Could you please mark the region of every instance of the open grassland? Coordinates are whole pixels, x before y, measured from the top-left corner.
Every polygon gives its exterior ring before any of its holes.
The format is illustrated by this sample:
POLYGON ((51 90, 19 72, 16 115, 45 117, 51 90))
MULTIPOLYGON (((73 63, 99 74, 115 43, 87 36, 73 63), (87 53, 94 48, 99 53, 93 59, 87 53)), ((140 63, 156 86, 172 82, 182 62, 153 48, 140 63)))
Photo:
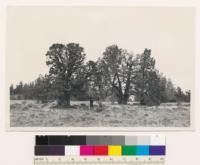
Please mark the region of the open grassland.
POLYGON ((135 104, 121 105, 116 104, 112 105, 109 103, 104 103, 104 108, 102 112, 98 112, 94 109, 89 109, 89 102, 72 101, 73 108, 63 109, 52 108, 55 106, 55 102, 48 103, 42 104, 35 101, 29 100, 11 100, 10 105, 10 126, 13 127, 186 127, 190 126, 190 103, 164 103, 159 106, 155 106, 149 107, 135 104))

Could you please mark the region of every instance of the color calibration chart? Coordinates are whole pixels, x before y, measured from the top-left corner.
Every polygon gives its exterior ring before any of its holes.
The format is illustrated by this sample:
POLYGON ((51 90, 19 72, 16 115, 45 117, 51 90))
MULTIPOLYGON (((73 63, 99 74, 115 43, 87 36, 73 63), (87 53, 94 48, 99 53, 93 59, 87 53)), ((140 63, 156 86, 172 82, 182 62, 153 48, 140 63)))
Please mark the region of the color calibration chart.
POLYGON ((47 136, 36 136, 35 154, 34 161, 34 165, 62 165, 66 164, 73 165, 93 165, 91 164, 100 165, 109 165, 113 164, 124 165, 164 165, 165 163, 166 148, 165 141, 165 136, 160 135, 148 136, 62 136, 49 135, 47 136))

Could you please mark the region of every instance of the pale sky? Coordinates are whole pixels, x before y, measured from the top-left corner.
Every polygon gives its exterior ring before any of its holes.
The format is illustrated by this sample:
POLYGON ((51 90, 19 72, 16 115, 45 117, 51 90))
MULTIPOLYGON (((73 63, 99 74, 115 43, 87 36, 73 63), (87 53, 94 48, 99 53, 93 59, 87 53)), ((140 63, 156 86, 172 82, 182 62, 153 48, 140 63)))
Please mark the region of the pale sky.
POLYGON ((54 7, 27 7, 13 6, 8 8, 7 13, 7 47, 6 51, 7 61, 7 76, 9 83, 18 83, 19 81, 28 82, 35 80, 39 74, 43 74, 48 73, 48 68, 45 63, 46 59, 45 55, 49 47, 54 43, 61 43, 65 44, 71 42, 79 43, 85 50, 87 56, 87 60, 94 60, 101 56, 106 47, 113 44, 117 44, 118 46, 136 54, 143 52, 145 48, 152 49, 152 55, 156 60, 156 68, 165 75, 172 80, 174 84, 180 86, 184 89, 191 89, 194 85, 195 34, 195 13, 194 8, 190 7, 54 7))

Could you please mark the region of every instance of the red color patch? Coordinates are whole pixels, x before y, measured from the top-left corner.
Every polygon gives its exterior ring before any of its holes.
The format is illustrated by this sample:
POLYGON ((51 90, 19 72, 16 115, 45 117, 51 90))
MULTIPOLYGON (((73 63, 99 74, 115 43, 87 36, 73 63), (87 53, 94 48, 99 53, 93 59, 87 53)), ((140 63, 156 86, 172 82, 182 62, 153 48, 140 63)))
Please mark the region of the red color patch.
POLYGON ((94 146, 94 155, 108 155, 108 146, 94 146))

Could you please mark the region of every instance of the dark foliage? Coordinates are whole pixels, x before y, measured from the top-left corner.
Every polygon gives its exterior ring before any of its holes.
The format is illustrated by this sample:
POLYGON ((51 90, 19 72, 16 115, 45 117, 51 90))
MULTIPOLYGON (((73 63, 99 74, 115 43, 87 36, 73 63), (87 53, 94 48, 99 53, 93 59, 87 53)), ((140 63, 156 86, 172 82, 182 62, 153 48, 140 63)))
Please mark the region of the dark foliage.
POLYGON ((47 58, 47 60, 46 64, 50 67, 49 71, 49 75, 53 80, 54 78, 54 88, 56 89, 57 99, 58 106, 63 107, 68 107, 70 106, 70 102, 71 94, 73 90, 74 86, 77 86, 76 82, 80 82, 79 79, 79 73, 81 73, 82 68, 85 57, 84 49, 78 44, 74 43, 69 43, 65 45, 61 44, 54 44, 51 46, 46 54, 47 58))
POLYGON ((117 45, 112 45, 106 48, 103 54, 103 56, 96 61, 88 61, 86 64, 84 63, 85 57, 84 49, 76 43, 70 43, 65 45, 61 44, 53 44, 49 49, 46 54, 47 59, 46 63, 49 67, 49 74, 44 76, 40 75, 35 81, 28 83, 19 82, 15 87, 11 84, 10 89, 10 99, 33 99, 43 103, 50 101, 57 100, 57 105, 60 107, 70 107, 70 99, 77 100, 85 100, 90 101, 90 107, 93 107, 93 102, 98 101, 99 105, 102 105, 102 101, 109 97, 111 101, 116 100, 120 104, 127 104, 130 95, 134 95, 135 101, 139 101, 141 105, 145 105, 149 106, 160 105, 160 103, 171 102, 190 102, 191 93, 190 90, 184 91, 179 87, 175 87, 171 80, 162 75, 155 67, 156 62, 154 58, 152 57, 150 49, 145 49, 142 54, 135 56, 131 53, 128 53, 127 50, 119 48, 117 45))

